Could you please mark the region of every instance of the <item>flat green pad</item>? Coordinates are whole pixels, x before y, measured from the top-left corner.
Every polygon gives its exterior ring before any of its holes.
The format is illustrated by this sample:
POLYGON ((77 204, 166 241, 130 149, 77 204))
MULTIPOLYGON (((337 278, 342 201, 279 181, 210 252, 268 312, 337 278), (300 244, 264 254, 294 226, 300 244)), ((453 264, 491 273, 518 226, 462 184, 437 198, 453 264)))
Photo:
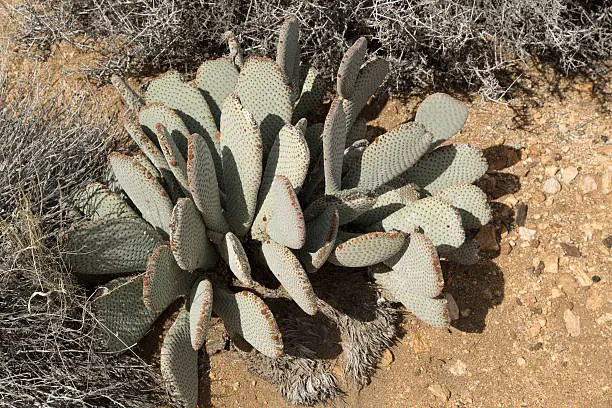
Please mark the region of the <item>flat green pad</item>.
POLYGON ((153 226, 167 233, 169 229, 170 216, 173 206, 168 194, 157 179, 141 165, 135 162, 131 157, 115 152, 109 155, 109 163, 121 187, 126 193, 132 202, 140 212, 145 221, 149 222, 153 226))
MULTIPOLYGON (((431 140, 431 134, 425 132, 425 128, 421 125, 414 123, 407 123, 376 138, 364 151, 361 159, 359 168, 352 168, 349 172, 355 171, 359 173, 357 186, 364 189, 373 190, 394 179, 416 163, 421 156, 428 151, 431 140)), ((355 186, 346 186, 350 188, 355 186)))
POLYGON ((291 89, 287 84, 287 79, 277 64, 272 60, 265 58, 248 58, 240 73, 236 86, 235 91, 245 109, 252 114, 261 131, 265 155, 269 152, 280 130, 285 124, 290 123, 292 116, 291 89))
POLYGON ((388 295, 394 300, 400 302, 411 312, 420 319, 431 326, 437 328, 447 328, 450 323, 450 319, 446 299, 434 299, 423 296, 412 290, 406 288, 398 274, 388 272, 383 273, 375 273, 374 277, 377 283, 383 287, 388 295))
POLYGON ((349 190, 342 190, 332 195, 326 195, 315 200, 304 210, 304 217, 307 222, 316 217, 328 208, 337 208, 339 213, 339 225, 344 225, 354 220, 361 215, 372 208, 376 200, 375 195, 360 189, 353 189, 349 190))
POLYGON ((364 227, 379 223, 388 216, 409 204, 419 199, 419 194, 417 189, 412 185, 406 185, 396 188, 384 184, 375 191, 379 195, 371 209, 367 211, 353 221, 353 224, 364 227))
POLYGON ((217 254, 212 244, 209 240, 206 233, 206 228, 193 201, 188 198, 179 198, 173 210, 170 225, 170 247, 178 265, 183 269, 190 271, 198 269, 208 269, 216 265, 217 259, 217 254))
POLYGON ((390 273, 397 275, 402 287, 397 289, 417 293, 425 297, 433 298, 437 296, 441 293, 444 286, 444 281, 441 267, 438 255, 435 247, 429 238, 421 233, 411 233, 405 244, 403 249, 398 253, 385 261, 384 263, 393 269, 390 273))
POLYGON ((473 265, 479 262, 480 241, 473 239, 466 239, 462 245, 458 248, 448 247, 443 246, 438 249, 438 253, 443 257, 452 262, 462 265, 473 265))
POLYGON ((445 245, 457 248, 464 242, 465 236, 459 212, 449 204, 437 197, 428 197, 417 201, 399 210, 382 220, 382 226, 385 231, 394 230, 399 230, 408 233, 413 232, 415 227, 421 228, 423 232, 432 241, 435 246, 445 245))
POLYGON ((196 86, 201 90, 205 99, 209 106, 218 128, 220 127, 221 109, 225 100, 233 91, 238 78, 239 73, 231 58, 220 58, 214 60, 206 61, 201 64, 196 74, 195 81, 196 86))
POLYGON ((220 233, 224 233, 228 231, 229 227, 226 221, 222 210, 216 172, 210 150, 202 137, 197 134, 191 134, 188 139, 187 172, 187 182, 189 191, 194 202, 201 214, 206 227, 220 233))
POLYGON ((183 307, 168 332, 163 342, 160 354, 160 366, 165 385, 176 398, 183 402, 184 406, 192 408, 196 407, 198 398, 198 353, 192 348, 190 340, 190 317, 188 312, 183 307))
POLYGON ((210 321, 213 308, 213 288, 211 282, 206 279, 202 279, 193 288, 190 295, 189 320, 190 336, 192 347, 196 351, 202 347, 206 340, 207 333, 210 326, 210 321))
POLYGON ((450 204, 455 208, 459 210, 463 224, 466 229, 477 229, 486 224, 491 220, 492 216, 490 207, 487 201, 486 194, 476 186, 469 184, 462 184, 449 187, 438 192, 436 196, 450 204))
POLYGON ((310 315, 316 314, 318 310, 318 300, 307 275, 304 269, 294 254, 286 247, 273 241, 266 241, 262 243, 262 251, 269 268, 299 307, 305 312, 310 315))
POLYGON ((127 218, 138 217, 136 213, 129 205, 129 204, 118 195, 112 192, 100 183, 91 183, 84 188, 75 192, 72 198, 73 205, 88 218, 95 219, 127 218))
POLYGON ((299 249, 304 245, 305 239, 305 223, 300 204, 294 190, 292 189, 290 181, 286 178, 282 176, 276 176, 272 185, 269 195, 271 204, 270 209, 270 214, 265 222, 267 235, 273 240, 283 245, 293 249, 299 249))
POLYGON ((251 269, 248 257, 241 242, 237 236, 231 232, 228 232, 220 242, 219 245, 219 251, 234 275, 240 282, 246 285, 252 284, 251 269))
POLYGON ((287 84, 292 88, 292 102, 297 100, 298 96, 300 79, 300 63, 299 24, 296 18, 292 16, 286 19, 279 30, 279 36, 277 46, 277 50, 276 63, 287 79, 287 84))
POLYGON ((156 140, 156 125, 160 123, 171 133, 179 150, 182 154, 186 154, 187 150, 187 139, 191 132, 188 129, 185 123, 178 114, 167 106, 161 103, 149 103, 140 109, 138 113, 139 122, 148 137, 152 140, 156 140))
POLYGON ((107 284, 103 294, 93 300, 92 305, 93 314, 103 330, 107 334, 106 343, 106 348, 110 351, 114 352, 126 349, 136 344, 148 331, 161 312, 147 309, 142 301, 143 287, 143 279, 142 275, 129 278, 119 278, 112 281, 107 284))
MULTIPOLYGON (((146 103, 161 103, 170 108, 175 110, 188 128, 190 134, 197 133, 203 136, 211 148, 219 142, 216 136, 218 129, 213 116, 207 103, 200 90, 193 83, 186 83, 182 81, 181 76, 177 71, 170 70, 154 79, 149 84, 145 94, 146 103)), ((181 150, 184 154, 186 150, 181 150)))
POLYGON ((287 124, 281 129, 275 142, 268 156, 262 182, 262 190, 267 191, 264 186, 270 186, 275 176, 283 176, 289 179, 293 189, 298 190, 302 187, 309 168, 310 155, 307 142, 302 133, 294 126, 287 124))
POLYGON ((270 358, 276 358, 282 355, 283 351, 282 337, 272 313, 266 304, 256 295, 247 291, 242 291, 234 294, 219 288, 214 288, 213 310, 222 319, 226 329, 231 335, 239 335, 261 353, 270 358))
POLYGON ((453 136, 463 127, 468 115, 468 109, 466 105, 448 95, 441 93, 435 93, 427 97, 419 106, 416 113, 415 122, 422 123, 433 136, 432 145, 436 146, 453 136))
POLYGON ((341 180, 345 141, 347 132, 346 119, 343 108, 343 103, 341 99, 336 98, 332 103, 326 119, 322 136, 325 182, 325 191, 327 195, 341 190, 341 180))
POLYGON ((356 236, 338 244, 330 258, 330 262, 339 265, 349 267, 361 267, 370 266, 384 261, 396 254, 401 249, 405 239, 405 235, 401 232, 372 232, 356 236))
POLYGON ((318 163, 321 156, 322 148, 322 136, 324 128, 324 124, 320 123, 316 123, 308 126, 304 135, 306 141, 309 149, 310 155, 310 168, 312 169, 316 163, 318 163))
POLYGON ((361 69, 355 83, 355 88, 351 97, 346 99, 343 105, 346 116, 347 127, 349 130, 370 97, 376 92, 378 88, 383 82, 389 71, 389 62, 382 59, 376 59, 366 62, 361 69))
POLYGON ((136 111, 145 104, 143 99, 130 87, 124 79, 114 74, 111 77, 111 82, 116 89, 118 91, 128 107, 136 111))
POLYGON ((311 118, 317 111, 321 105, 325 94, 325 84, 319 72, 313 67, 303 64, 301 68, 302 73, 300 77, 304 76, 304 79, 299 100, 295 103, 293 115, 293 123, 302 118, 311 118))
POLYGON ((359 140, 365 139, 367 135, 367 123, 364 118, 360 118, 355 121, 347 134, 345 145, 345 147, 349 147, 355 142, 359 140))
POLYGON ((329 257, 334 248, 339 226, 339 220, 338 209, 335 207, 331 207, 306 224, 306 239, 304 245, 296 254, 307 272, 312 273, 322 267, 329 257))
POLYGON ((353 94, 355 90, 357 77, 361 66, 364 62, 367 49, 367 42, 365 37, 360 37, 345 53, 340 63, 337 75, 337 92, 340 97, 345 98, 350 98, 353 94))
POLYGON ((440 147, 424 156, 411 168, 406 171, 402 176, 406 181, 415 183, 431 195, 436 195, 439 191, 451 186, 459 184, 471 184, 480 178, 488 170, 488 165, 481 152, 477 147, 467 144, 454 144, 440 147))
POLYGON ((187 174, 187 166, 183 155, 179 150, 173 135, 159 122, 156 126, 156 136, 159 142, 162 151, 168 165, 168 167, 183 190, 183 191, 188 192, 187 174))
POLYGON ((164 311, 168 306, 178 298, 188 293, 193 279, 191 274, 179 268, 168 245, 164 244, 157 247, 148 259, 145 273, 143 277, 143 300, 145 305, 152 310, 160 312, 164 311))
POLYGON ((262 140, 257 123, 248 111, 244 109, 235 95, 230 95, 224 103, 221 121, 221 136, 220 140, 222 151, 224 191, 226 195, 226 219, 234 233, 240 237, 244 236, 248 231, 255 215, 258 193, 262 176, 263 150, 262 140))
POLYGON ((105 220, 89 221, 74 225, 67 233, 68 240, 66 245, 67 259, 74 273, 85 276, 92 275, 111 275, 122 274, 144 270, 149 256, 162 241, 158 233, 149 225, 140 218, 114 218, 105 220))

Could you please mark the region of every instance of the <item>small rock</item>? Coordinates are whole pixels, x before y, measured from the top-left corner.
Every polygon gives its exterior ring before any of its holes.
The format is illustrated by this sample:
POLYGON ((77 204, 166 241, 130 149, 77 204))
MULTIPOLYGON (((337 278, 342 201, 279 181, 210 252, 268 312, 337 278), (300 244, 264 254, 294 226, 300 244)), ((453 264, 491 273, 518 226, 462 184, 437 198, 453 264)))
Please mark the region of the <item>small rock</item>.
POLYGON ((596 191, 598 187, 596 182, 594 178, 590 175, 585 175, 581 180, 579 185, 581 190, 583 194, 587 194, 591 192, 596 191))
POLYGON ((553 195, 557 193, 561 190, 561 185, 556 178, 552 177, 550 177, 544 182, 542 186, 542 190, 545 194, 549 195, 553 195))
POLYGON ((564 251, 567 256, 574 257, 580 257, 581 255, 579 248, 573 245, 572 245, 565 243, 560 243, 560 245, 564 251))
POLYGON ((559 257, 553 254, 544 257, 543 259, 544 265, 545 263, 544 269, 544 273, 554 274, 558 273, 559 267, 559 257))
POLYGON ((234 391, 238 391, 240 384, 239 382, 236 382, 232 384, 232 388, 234 391))
POLYGON ((526 364, 526 360, 524 358, 520 357, 518 358, 517 359, 517 364, 521 367, 525 366, 526 364))
POLYGON ((563 292, 558 288, 552 288, 551 291, 551 299, 555 299, 560 297, 563 296, 563 292))
POLYGON ((495 252, 499 250, 499 245, 497 239, 495 228, 492 224, 487 224, 481 227, 475 238, 480 242, 480 250, 485 251, 491 251, 495 252))
POLYGON ((447 292, 444 295, 447 301, 447 305, 451 321, 453 321, 459 319, 459 310, 458 306, 456 302, 451 294, 447 292))
POLYGON ((457 360, 455 364, 452 365, 449 369, 449 370, 453 375, 458 376, 464 375, 466 373, 466 369, 467 367, 465 363, 460 360, 457 360))
POLYGON ((572 167, 568 167, 561 170, 561 176, 562 180, 565 184, 569 184, 577 177, 578 173, 578 169, 576 167, 570 166, 572 167))
POLYGON ((540 322, 537 320, 533 320, 528 330, 529 336, 532 338, 536 337, 539 335, 541 328, 540 322))
POLYGON ((564 320, 566 328, 568 332, 571 337, 575 337, 580 335, 580 318, 575 315, 570 309, 566 309, 563 315, 564 320))
POLYGON ((558 171, 560 169, 556 166, 546 166, 545 169, 545 175, 548 177, 554 177, 558 171))
POLYGON ((425 341, 422 336, 422 334, 418 331, 412 331, 411 334, 411 343, 412 349, 415 355, 419 355, 428 353, 430 349, 429 345, 425 341))
POLYGON ((593 275, 591 278, 591 280, 595 283, 599 283, 601 281, 601 277, 597 275, 593 275))
POLYGON ((527 241, 528 241, 532 240, 536 238, 537 231, 533 229, 531 229, 524 227, 519 227, 519 235, 520 239, 527 241))
POLYGON ((573 276, 567 273, 560 273, 558 277, 558 285, 567 290, 568 289, 575 289, 579 286, 578 285, 576 281, 573 277, 573 276))
POLYGON ((554 198, 553 196, 548 196, 544 202, 545 206, 550 207, 554 204, 554 198))
POLYGON ((520 200, 516 205, 515 209, 516 213, 515 220, 516 224, 520 227, 525 225, 526 217, 527 219, 527 214, 528 206, 520 200))
POLYGON ((545 267, 545 265, 543 261, 539 261, 537 266, 535 266, 532 270, 532 274, 537 277, 538 275, 539 277, 545 267))
POLYGON ((393 363, 395 359, 393 354, 390 349, 386 349, 383 354, 381 361, 381 366, 385 367, 389 367, 393 363))
POLYGON ((591 278, 588 274, 583 271, 580 271, 576 272, 576 279, 581 287, 586 287, 590 286, 594 283, 593 282, 591 278))
POLYGON ((428 389, 433 395, 439 399, 439 400, 444 402, 449 401, 451 394, 451 392, 446 386, 438 384, 439 383, 434 383, 428 387, 428 389))
POLYGON ((609 249, 611 249, 612 247, 612 235, 610 235, 603 239, 602 241, 605 247, 609 249))

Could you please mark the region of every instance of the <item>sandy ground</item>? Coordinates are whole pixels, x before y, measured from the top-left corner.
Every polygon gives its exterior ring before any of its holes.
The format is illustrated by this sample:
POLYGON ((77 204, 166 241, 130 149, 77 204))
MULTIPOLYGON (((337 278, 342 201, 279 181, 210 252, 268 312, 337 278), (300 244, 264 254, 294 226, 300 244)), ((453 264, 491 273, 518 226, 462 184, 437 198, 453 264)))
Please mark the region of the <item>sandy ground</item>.
MULTIPOLYGON (((612 215, 612 120, 609 102, 610 89, 582 80, 553 81, 548 73, 535 73, 516 83, 524 92, 502 104, 472 98, 468 123, 454 141, 472 143, 483 149, 490 164, 490 171, 481 182, 494 206, 495 220, 481 231, 483 259, 478 265, 467 267, 446 266, 446 287, 458 304, 460 315, 449 330, 434 330, 408 315, 403 323, 405 334, 386 355, 381 367, 369 385, 360 391, 346 384, 346 397, 333 402, 339 407, 611 407, 611 342, 612 307, 610 293, 612 215), (521 227, 516 225, 517 212, 520 219, 521 227)), ((276 388, 246 371, 245 365, 236 353, 224 351, 211 357, 210 402, 214 407, 284 407, 284 403, 276 388)), ((109 114, 122 107, 110 87, 96 88, 73 71, 84 59, 80 51, 65 47, 44 65, 51 67, 50 78, 68 95, 76 88, 85 86, 109 105, 109 114)), ((412 118, 416 98, 393 98, 377 103, 382 109, 380 117, 369 123, 373 130, 389 129, 412 118)), ((12 71, 17 77, 31 62, 15 57, 12 71)))

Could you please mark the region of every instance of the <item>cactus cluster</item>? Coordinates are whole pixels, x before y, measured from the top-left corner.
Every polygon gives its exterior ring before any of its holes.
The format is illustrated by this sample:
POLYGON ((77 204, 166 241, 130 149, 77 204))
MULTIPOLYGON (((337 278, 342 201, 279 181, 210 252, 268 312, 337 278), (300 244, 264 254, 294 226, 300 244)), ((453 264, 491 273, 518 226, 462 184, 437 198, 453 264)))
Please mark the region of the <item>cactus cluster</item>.
POLYGON ((111 153, 109 165, 123 193, 116 193, 99 184, 90 185, 74 197, 75 206, 92 220, 73 226, 68 234, 68 259, 75 273, 85 280, 104 284, 92 302, 93 312, 108 335, 107 348, 118 351, 136 343, 169 305, 182 296, 186 300, 163 341, 161 353, 161 374, 181 401, 195 407, 198 395, 197 352, 204 344, 212 313, 219 315, 231 337, 272 359, 283 355, 283 336, 272 313, 261 297, 262 275, 271 273, 305 314, 316 315, 322 306, 310 278, 323 273, 326 261, 344 268, 371 267, 372 276, 391 299, 401 302, 412 313, 434 327, 446 327, 449 321, 439 256, 464 264, 477 261, 477 244, 464 233, 487 223, 491 215, 484 193, 472 184, 488 169, 478 148, 457 143, 438 146, 461 129, 467 117, 467 107, 445 94, 435 94, 422 101, 414 120, 369 141, 366 137, 366 124, 358 115, 389 73, 388 62, 378 59, 366 61, 366 40, 360 37, 347 51, 338 69, 337 90, 324 123, 312 123, 321 110, 325 89, 315 69, 300 61, 299 26, 291 17, 280 28, 276 59, 246 58, 231 33, 227 34, 231 56, 204 62, 191 82, 186 82, 173 70, 149 82, 142 96, 117 77, 112 79, 139 121, 124 126, 141 151, 131 154, 111 153))

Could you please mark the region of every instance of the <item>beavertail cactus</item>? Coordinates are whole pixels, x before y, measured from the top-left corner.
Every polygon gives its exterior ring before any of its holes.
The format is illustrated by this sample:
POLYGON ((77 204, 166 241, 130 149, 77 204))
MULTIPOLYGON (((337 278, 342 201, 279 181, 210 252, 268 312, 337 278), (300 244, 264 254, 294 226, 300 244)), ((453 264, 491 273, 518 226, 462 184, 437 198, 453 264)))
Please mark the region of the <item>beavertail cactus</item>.
POLYGON ((310 279, 328 262, 346 268, 372 267, 372 276, 391 298, 432 326, 445 327, 449 324, 439 255, 458 261, 475 262, 477 245, 466 239, 465 231, 486 224, 491 216, 484 194, 473 184, 488 168, 477 147, 455 144, 436 147, 456 133, 467 119, 467 107, 447 95, 435 94, 422 101, 414 120, 369 141, 365 124, 358 115, 385 78, 390 68, 386 60, 366 60, 366 39, 360 38, 346 53, 338 70, 337 94, 323 123, 312 123, 323 101, 324 89, 316 70, 300 61, 299 30, 296 19, 288 19, 280 30, 276 60, 244 57, 234 36, 227 34, 232 56, 202 63, 193 81, 185 82, 175 70, 151 80, 142 96, 118 77, 112 80, 133 110, 139 122, 126 124, 126 129, 142 152, 133 154, 110 154, 110 166, 128 201, 100 185, 92 185, 75 196, 75 205, 93 220, 74 225, 68 234, 69 263, 82 280, 99 283, 109 279, 93 302, 93 311, 108 335, 109 350, 124 350, 139 341, 159 315, 179 297, 186 301, 164 339, 161 354, 161 371, 170 388, 189 408, 196 405, 198 397, 197 352, 205 342, 212 312, 220 317, 231 336, 242 344, 247 343, 265 356, 276 358, 283 354, 283 335, 262 296, 261 285, 253 271, 268 271, 307 316, 320 313, 321 303, 310 279))

